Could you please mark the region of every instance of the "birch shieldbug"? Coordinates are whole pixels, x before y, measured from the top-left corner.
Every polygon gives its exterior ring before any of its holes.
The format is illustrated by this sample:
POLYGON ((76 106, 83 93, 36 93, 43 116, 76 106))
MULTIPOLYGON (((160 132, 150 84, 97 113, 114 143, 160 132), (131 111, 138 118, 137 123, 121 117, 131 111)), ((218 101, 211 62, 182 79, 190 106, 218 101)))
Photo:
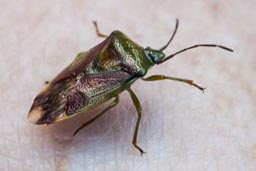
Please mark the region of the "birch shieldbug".
POLYGON ((232 52, 232 49, 220 45, 212 44, 199 44, 189 47, 167 56, 163 52, 173 40, 178 28, 179 23, 176 19, 176 25, 173 33, 167 44, 158 50, 149 47, 144 48, 130 39, 123 33, 119 31, 114 31, 108 36, 99 32, 96 22, 94 22, 97 35, 106 39, 88 51, 79 53, 72 63, 69 65, 51 81, 46 83, 45 87, 35 98, 27 118, 34 124, 49 124, 58 122, 70 118, 87 111, 109 100, 113 99, 110 105, 92 119, 80 126, 74 133, 75 134, 101 116, 106 112, 117 105, 119 101, 119 94, 125 90, 129 93, 138 114, 132 142, 135 148, 139 150, 141 154, 145 152, 137 144, 137 139, 142 113, 140 102, 134 92, 132 91, 131 86, 136 80, 141 79, 145 81, 172 80, 186 83, 195 87, 203 91, 205 89, 191 80, 163 75, 153 75, 148 77, 144 77, 149 69, 156 64, 160 64, 187 50, 199 47, 217 47, 232 52))

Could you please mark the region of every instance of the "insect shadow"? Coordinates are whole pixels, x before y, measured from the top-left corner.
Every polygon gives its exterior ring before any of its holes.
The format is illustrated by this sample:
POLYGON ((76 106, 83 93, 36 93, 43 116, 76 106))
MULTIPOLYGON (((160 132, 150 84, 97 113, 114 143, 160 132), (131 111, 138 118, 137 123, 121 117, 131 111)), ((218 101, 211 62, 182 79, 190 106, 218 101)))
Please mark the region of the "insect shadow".
MULTIPOLYGON (((115 150, 120 149, 124 154, 127 150, 131 150, 127 144, 127 146, 123 145, 128 143, 131 138, 133 134, 133 125, 136 121, 136 118, 134 118, 136 109, 134 109, 132 102, 127 93, 122 93, 120 100, 123 102, 118 106, 111 110, 91 124, 87 126, 87 129, 80 133, 80 136, 73 136, 74 129, 79 125, 91 119, 95 114, 103 110, 111 102, 107 102, 100 106, 90 111, 88 111, 74 118, 69 119, 68 121, 64 121, 58 124, 51 124, 45 127, 45 129, 40 129, 42 136, 47 136, 48 139, 50 135, 50 142, 49 147, 51 150, 58 151, 60 155, 65 154, 65 150, 69 150, 71 149, 76 152, 81 152, 81 148, 85 154, 93 145, 93 147, 98 144, 103 144, 105 149, 112 148, 115 142, 115 150)), ((143 120, 147 120, 147 122, 152 122, 145 116, 142 121, 141 134, 143 136, 147 126, 147 124, 143 124, 143 120)), ((146 114, 149 107, 148 103, 143 104, 144 106, 143 110, 146 114)))

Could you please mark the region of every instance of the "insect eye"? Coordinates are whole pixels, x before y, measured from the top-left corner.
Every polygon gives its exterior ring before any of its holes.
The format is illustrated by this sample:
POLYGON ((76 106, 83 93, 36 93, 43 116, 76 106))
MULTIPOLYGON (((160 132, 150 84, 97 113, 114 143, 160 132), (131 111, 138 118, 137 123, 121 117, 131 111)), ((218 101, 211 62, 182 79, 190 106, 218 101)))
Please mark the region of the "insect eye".
POLYGON ((151 50, 147 48, 146 49, 145 51, 147 55, 152 61, 156 61, 154 59, 154 56, 151 50))
POLYGON ((153 59, 154 58, 154 54, 153 56, 152 52, 150 52, 148 53, 149 57, 153 59))

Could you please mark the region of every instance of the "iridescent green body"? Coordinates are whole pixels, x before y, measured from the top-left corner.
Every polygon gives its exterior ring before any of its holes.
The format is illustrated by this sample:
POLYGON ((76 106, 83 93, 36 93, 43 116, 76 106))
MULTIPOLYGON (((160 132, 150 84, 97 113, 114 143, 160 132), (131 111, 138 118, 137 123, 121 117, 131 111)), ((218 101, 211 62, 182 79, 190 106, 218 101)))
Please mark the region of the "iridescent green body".
POLYGON ((167 44, 159 50, 157 50, 150 48, 144 48, 130 39, 123 33, 119 31, 114 31, 108 36, 99 33, 97 26, 95 23, 97 34, 102 37, 107 37, 104 41, 92 48, 88 51, 79 53, 72 63, 67 67, 51 81, 44 88, 36 97, 30 110, 28 117, 30 121, 36 124, 49 124, 70 118, 78 114, 83 113, 113 98, 115 98, 110 105, 100 113, 77 129, 75 134, 80 130, 95 120, 107 111, 118 104, 119 95, 122 91, 127 90, 136 108, 138 115, 133 140, 134 146, 143 154, 143 150, 137 145, 137 137, 142 111, 140 103, 134 92, 130 88, 135 81, 140 78, 145 81, 169 80, 173 80, 187 83, 202 90, 205 89, 196 84, 191 80, 161 75, 154 75, 147 78, 144 78, 147 72, 153 65, 162 63, 180 53, 189 49, 201 46, 219 47, 226 50, 233 51, 230 49, 219 45, 207 44, 200 44, 184 49, 166 57, 163 51, 171 42, 178 28, 178 21, 177 21, 175 30, 171 38, 167 44))
POLYGON ((31 110, 39 106, 44 113, 41 118, 37 122, 37 124, 51 123, 66 119, 93 108, 109 100, 126 89, 137 79, 145 75, 150 67, 154 64, 147 55, 142 47, 131 40, 124 34, 119 31, 113 31, 110 36, 101 43, 88 51, 79 53, 72 63, 66 68, 46 86, 49 86, 48 91, 45 91, 36 98, 31 110))

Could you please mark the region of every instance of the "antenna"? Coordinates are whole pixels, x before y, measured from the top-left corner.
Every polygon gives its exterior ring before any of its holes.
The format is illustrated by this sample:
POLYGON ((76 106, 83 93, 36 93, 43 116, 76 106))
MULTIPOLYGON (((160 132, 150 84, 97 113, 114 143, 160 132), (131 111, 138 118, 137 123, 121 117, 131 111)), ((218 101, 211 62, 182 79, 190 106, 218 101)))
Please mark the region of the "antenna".
POLYGON ((179 25, 179 21, 180 20, 176 19, 176 23, 174 31, 170 39, 167 43, 167 44, 163 46, 163 47, 158 50, 161 51, 161 52, 167 48, 173 39, 177 31, 179 25))
POLYGON ((213 44, 196 44, 198 45, 194 45, 183 49, 175 53, 168 56, 158 63, 162 63, 172 58, 178 54, 179 54, 183 52, 194 48, 203 47, 215 47, 223 49, 228 51, 233 52, 233 50, 227 47, 221 45, 213 44))

